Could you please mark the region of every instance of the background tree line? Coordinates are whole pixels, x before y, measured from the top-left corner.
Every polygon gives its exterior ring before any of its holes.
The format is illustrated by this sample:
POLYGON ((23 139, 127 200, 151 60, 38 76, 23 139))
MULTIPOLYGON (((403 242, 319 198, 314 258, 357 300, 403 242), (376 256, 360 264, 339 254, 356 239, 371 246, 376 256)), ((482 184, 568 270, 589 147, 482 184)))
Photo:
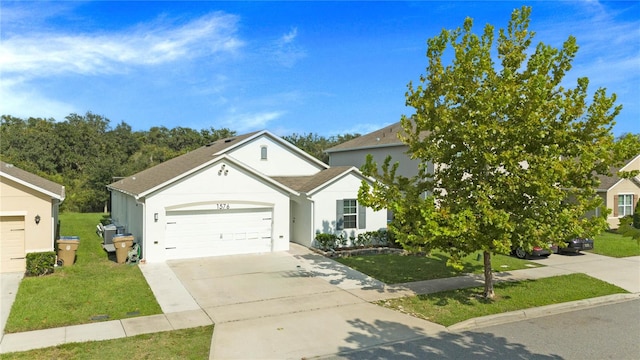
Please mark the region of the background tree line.
MULTIPOLYGON (((0 160, 64 185, 66 189, 66 198, 62 205, 62 210, 80 212, 103 211, 110 197, 105 185, 113 182, 113 178, 128 176, 214 141, 236 135, 236 131, 225 128, 218 129, 212 128, 197 130, 183 127, 167 128, 163 126, 153 127, 145 131, 133 131, 130 125, 122 121, 113 128, 106 117, 88 112, 84 115, 71 114, 61 121, 53 119, 33 118, 23 119, 3 114, 0 123, 0 160)), ((323 150, 356 137, 360 134, 342 135, 328 138, 314 134, 294 134, 283 138, 325 163, 329 159, 323 150)))

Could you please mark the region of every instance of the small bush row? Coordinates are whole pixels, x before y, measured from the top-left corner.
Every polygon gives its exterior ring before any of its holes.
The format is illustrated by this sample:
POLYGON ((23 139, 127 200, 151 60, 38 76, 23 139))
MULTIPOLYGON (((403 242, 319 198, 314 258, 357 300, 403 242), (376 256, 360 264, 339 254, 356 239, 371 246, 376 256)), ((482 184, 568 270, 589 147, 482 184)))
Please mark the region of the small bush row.
POLYGON ((361 248, 373 246, 389 246, 395 243, 391 233, 389 233, 385 228, 377 231, 370 231, 358 234, 357 236, 348 236, 344 233, 335 234, 331 233, 318 233, 315 238, 317 247, 323 250, 330 250, 340 248, 345 248, 352 247, 361 248))

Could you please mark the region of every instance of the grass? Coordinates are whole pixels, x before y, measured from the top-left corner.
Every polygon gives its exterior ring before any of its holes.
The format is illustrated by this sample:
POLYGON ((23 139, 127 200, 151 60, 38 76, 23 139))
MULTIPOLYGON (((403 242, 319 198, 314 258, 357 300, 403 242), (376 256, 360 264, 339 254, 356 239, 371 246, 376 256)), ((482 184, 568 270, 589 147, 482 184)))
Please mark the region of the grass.
POLYGON ((76 254, 77 260, 73 266, 55 268, 55 274, 39 277, 26 277, 22 281, 6 325, 5 332, 10 333, 89 323, 97 321, 114 320, 130 317, 158 314, 162 311, 139 268, 134 265, 118 264, 111 260, 101 246, 101 239, 95 232, 95 228, 101 218, 101 214, 64 213, 60 215, 61 223, 61 235, 75 235, 80 237, 80 244, 76 254))
POLYGON ((407 297, 377 302, 380 305, 401 311, 405 313, 447 326, 472 318, 541 306, 627 292, 621 288, 583 274, 571 274, 562 276, 516 282, 502 282, 494 285, 496 296, 495 300, 485 300, 482 296, 483 288, 472 288, 441 292, 432 294, 407 297))
MULTIPOLYGON (((388 284, 393 284, 459 276, 465 273, 483 273, 483 259, 477 260, 477 254, 469 255, 463 259, 464 270, 458 271, 446 265, 449 256, 441 252, 435 251, 429 256, 406 256, 393 254, 385 255, 372 255, 337 258, 339 262, 388 284)), ((492 268, 494 272, 515 270, 532 267, 538 267, 542 265, 504 255, 493 255, 492 260, 492 268)))
POLYGON ((619 258, 633 256, 640 256, 640 243, 630 237, 625 237, 619 234, 612 232, 604 232, 594 238, 594 248, 591 252, 602 255, 619 258))
POLYGON ((80 360, 103 359, 123 360, 136 359, 208 359, 209 355, 213 326, 208 326, 181 330, 148 334, 112 340, 65 344, 53 347, 16 353, 2 354, 2 359, 11 360, 25 360, 76 359, 80 360))

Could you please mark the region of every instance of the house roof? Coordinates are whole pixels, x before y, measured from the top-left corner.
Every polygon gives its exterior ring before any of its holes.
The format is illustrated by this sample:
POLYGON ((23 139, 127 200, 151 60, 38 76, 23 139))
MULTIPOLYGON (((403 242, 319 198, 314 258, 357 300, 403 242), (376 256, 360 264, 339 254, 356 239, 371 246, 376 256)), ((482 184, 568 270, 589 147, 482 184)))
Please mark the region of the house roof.
POLYGON ((63 201, 65 197, 65 187, 61 185, 19 168, 11 164, 0 161, 0 176, 4 177, 40 192, 58 200, 63 201))
MULTIPOLYGON (((241 135, 235 136, 224 139, 218 140, 182 155, 174 158, 140 172, 117 181, 107 186, 107 188, 120 191, 136 197, 141 197, 181 177, 196 171, 210 163, 218 160, 225 156, 229 151, 255 138, 265 134, 276 140, 295 151, 305 156, 311 161, 326 169, 328 166, 286 141, 265 131, 259 131, 241 135)), ((283 185, 291 190, 285 183, 278 182, 278 185, 283 185)), ((265 178, 274 179, 265 176, 265 178)))
POLYGON ((117 190, 136 196, 147 192, 182 175, 190 172, 215 159, 221 154, 236 146, 259 132, 248 133, 248 134, 221 139, 184 154, 171 159, 135 174, 124 178, 113 183, 106 187, 117 190))
POLYGON ((398 122, 383 128, 340 144, 326 150, 327 153, 372 148, 390 146, 401 146, 405 144, 398 138, 398 134, 404 132, 400 122, 398 122))
POLYGON ((296 191, 306 193, 308 194, 313 192, 320 187, 338 178, 344 174, 353 170, 358 170, 354 167, 350 166, 336 166, 321 171, 316 174, 309 176, 292 176, 272 177, 272 179, 296 191))
MULTIPOLYGON (((623 166, 619 167, 610 167, 609 172, 613 175, 609 176, 598 176, 599 180, 600 180, 600 184, 597 190, 600 191, 607 191, 613 187, 617 184, 623 179, 618 174, 619 171, 629 171, 634 169, 627 169, 628 165, 640 157, 639 155, 626 162, 623 166)), ((636 182, 640 181, 640 176, 637 176, 631 179, 636 182)))

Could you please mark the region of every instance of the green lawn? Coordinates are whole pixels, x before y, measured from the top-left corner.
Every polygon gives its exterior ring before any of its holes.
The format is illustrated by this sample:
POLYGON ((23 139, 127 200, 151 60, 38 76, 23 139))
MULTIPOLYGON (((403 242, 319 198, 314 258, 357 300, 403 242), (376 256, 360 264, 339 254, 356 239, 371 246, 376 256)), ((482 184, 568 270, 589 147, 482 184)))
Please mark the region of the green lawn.
POLYGON ((101 359, 123 360, 136 359, 208 359, 209 355, 213 326, 149 334, 112 340, 66 344, 42 349, 6 354, 2 354, 1 358, 8 360, 45 360, 56 359, 60 360, 71 359, 86 360, 101 359))
POLYGON ((107 253, 101 248, 101 238, 94 232, 102 214, 90 214, 65 213, 60 215, 62 236, 75 235, 81 237, 75 265, 68 267, 57 267, 54 274, 38 277, 26 277, 22 281, 5 328, 6 333, 19 332, 87 323, 99 321, 120 319, 130 317, 158 314, 162 311, 137 265, 118 264, 108 258, 107 253))
POLYGON ((517 282, 503 282, 495 284, 496 299, 492 300, 486 300, 482 298, 483 288, 472 288, 442 292, 426 295, 407 297, 377 302, 380 305, 401 311, 405 313, 447 326, 472 318, 494 314, 547 305, 578 300, 619 293, 628 293, 623 289, 583 274, 572 274, 561 276, 517 282))
POLYGON ((612 232, 604 232, 594 238, 594 248, 591 252, 602 255, 614 257, 619 257, 640 256, 640 244, 635 240, 630 237, 626 237, 612 232))
MULTIPOLYGON (((483 273, 483 259, 477 260, 477 254, 470 255, 463 259, 464 269, 459 272, 445 264, 449 258, 446 254, 434 250, 430 256, 406 256, 393 254, 385 255, 372 255, 337 258, 339 262, 388 284, 393 284, 459 276, 465 273, 483 273)), ((492 268, 494 272, 509 271, 532 267, 538 267, 542 265, 508 256, 495 254, 492 258, 492 268)))

